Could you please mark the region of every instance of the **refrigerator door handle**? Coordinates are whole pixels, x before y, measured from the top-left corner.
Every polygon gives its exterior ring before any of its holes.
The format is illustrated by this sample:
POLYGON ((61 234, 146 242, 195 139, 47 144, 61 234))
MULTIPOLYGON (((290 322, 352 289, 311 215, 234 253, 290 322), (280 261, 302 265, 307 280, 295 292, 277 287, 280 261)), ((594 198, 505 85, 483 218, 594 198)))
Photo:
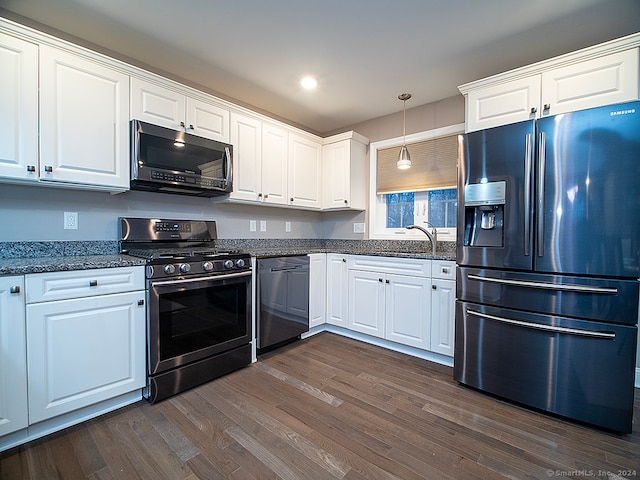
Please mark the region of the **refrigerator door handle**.
POLYGON ((538 151, 537 190, 537 235, 536 239, 537 247, 537 253, 538 257, 544 257, 544 189, 546 154, 546 133, 541 131, 539 136, 538 151))
POLYGON ((526 137, 525 165, 524 164, 525 172, 524 209, 524 256, 530 256, 530 223, 531 201, 531 184, 532 162, 533 151, 532 146, 532 135, 527 133, 526 137))
POLYGON ((617 334, 610 332, 605 332, 568 328, 515 320, 487 314, 468 309, 466 311, 467 314, 508 324, 527 328, 557 333, 584 336, 601 339, 614 340, 617 334))
POLYGON ((473 280, 525 287, 536 288, 572 292, 598 294, 607 294, 618 295, 618 289, 614 287, 594 287, 579 285, 567 285, 550 283, 516 280, 487 277, 472 274, 468 274, 466 278, 473 280))

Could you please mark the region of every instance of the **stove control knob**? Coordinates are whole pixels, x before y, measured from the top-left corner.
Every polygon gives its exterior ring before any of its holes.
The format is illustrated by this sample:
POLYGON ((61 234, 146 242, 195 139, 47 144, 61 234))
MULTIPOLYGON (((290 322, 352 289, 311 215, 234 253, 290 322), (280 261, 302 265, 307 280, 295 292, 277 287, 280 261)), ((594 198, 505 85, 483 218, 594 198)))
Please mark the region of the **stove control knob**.
POLYGON ((203 270, 209 272, 213 270, 214 269, 214 265, 212 262, 208 261, 207 261, 202 264, 202 266, 203 270))
POLYGON ((186 263, 180 265, 180 272, 183 273, 188 273, 191 269, 191 268, 190 264, 186 263))
POLYGON ((230 269, 233 268, 234 264, 235 263, 231 260, 227 260, 225 261, 224 262, 224 266, 226 269, 230 269))
POLYGON ((166 275, 167 274, 173 274, 175 271, 176 270, 174 265, 172 264, 166 264, 163 269, 166 275))
POLYGON ((241 268, 243 268, 245 266, 245 262, 244 259, 237 259, 235 263, 236 267, 241 268))

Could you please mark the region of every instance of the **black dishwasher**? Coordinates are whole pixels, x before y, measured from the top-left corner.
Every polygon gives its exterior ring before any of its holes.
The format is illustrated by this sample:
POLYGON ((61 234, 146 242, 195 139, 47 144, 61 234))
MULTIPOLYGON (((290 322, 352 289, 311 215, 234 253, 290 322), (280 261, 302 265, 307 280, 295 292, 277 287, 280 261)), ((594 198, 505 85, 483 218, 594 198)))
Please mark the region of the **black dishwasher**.
POLYGON ((275 348, 289 341, 297 338, 309 329, 309 259, 306 255, 257 259, 257 348, 259 353, 275 348))

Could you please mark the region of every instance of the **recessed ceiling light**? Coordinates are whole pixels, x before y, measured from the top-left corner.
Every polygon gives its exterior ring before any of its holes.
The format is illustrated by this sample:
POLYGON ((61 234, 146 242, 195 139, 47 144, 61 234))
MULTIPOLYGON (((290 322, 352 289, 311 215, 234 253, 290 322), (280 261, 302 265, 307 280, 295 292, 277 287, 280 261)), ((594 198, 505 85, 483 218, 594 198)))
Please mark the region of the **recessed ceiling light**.
POLYGON ((317 86, 317 81, 314 77, 310 76, 306 76, 301 79, 300 83, 303 88, 307 90, 312 90, 316 88, 317 86))

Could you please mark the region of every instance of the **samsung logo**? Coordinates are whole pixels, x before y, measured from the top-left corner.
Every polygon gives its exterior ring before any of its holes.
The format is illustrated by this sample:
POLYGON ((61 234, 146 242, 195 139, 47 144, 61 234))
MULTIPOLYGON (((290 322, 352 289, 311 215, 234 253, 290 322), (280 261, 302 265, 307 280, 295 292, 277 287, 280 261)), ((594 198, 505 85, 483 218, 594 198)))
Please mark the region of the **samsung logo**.
POLYGON ((610 112, 610 116, 614 116, 631 114, 635 114, 636 110, 637 109, 633 108, 631 109, 615 111, 610 112))

